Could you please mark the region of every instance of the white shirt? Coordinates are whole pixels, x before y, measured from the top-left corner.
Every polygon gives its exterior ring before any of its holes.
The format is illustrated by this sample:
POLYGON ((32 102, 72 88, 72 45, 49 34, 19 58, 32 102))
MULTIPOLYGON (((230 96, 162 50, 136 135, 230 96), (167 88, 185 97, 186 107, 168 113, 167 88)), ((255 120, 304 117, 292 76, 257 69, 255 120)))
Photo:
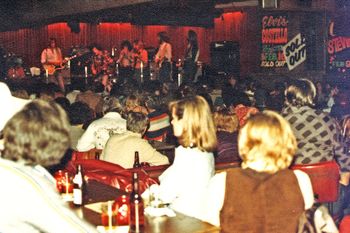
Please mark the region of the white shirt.
POLYGON ((52 233, 71 232, 98 232, 95 228, 81 219, 74 213, 70 210, 68 206, 59 195, 56 189, 54 178, 41 166, 34 166, 36 167, 27 166, 4 159, 0 159, 0 185, 1 189, 0 196, 0 232, 13 233, 21 233, 48 232, 52 233))
POLYGON ((94 148, 99 149, 103 149, 110 136, 116 134, 120 134, 126 132, 126 120, 122 118, 120 114, 116 112, 110 112, 106 114, 105 113, 104 117, 94 121, 90 124, 85 132, 82 136, 78 141, 77 146, 77 151, 86 151, 90 150, 94 148))
POLYGON ((207 189, 208 184, 213 176, 215 171, 214 158, 212 153, 207 152, 203 152, 196 148, 185 148, 180 146, 175 149, 175 156, 174 163, 166 170, 163 173, 159 178, 160 182, 159 191, 159 198, 166 203, 171 203, 172 208, 177 211, 193 217, 198 217, 201 209, 203 196, 207 189))

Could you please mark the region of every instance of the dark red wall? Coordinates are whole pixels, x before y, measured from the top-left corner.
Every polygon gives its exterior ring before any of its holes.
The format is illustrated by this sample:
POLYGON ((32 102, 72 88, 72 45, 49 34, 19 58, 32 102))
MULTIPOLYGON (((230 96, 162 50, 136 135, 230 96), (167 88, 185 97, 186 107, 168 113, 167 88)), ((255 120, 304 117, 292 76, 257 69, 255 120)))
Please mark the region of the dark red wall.
POLYGON ((48 38, 52 37, 56 38, 65 55, 68 55, 69 48, 73 45, 88 45, 92 43, 98 43, 105 49, 110 50, 113 46, 118 47, 121 41, 127 39, 131 41, 135 39, 142 39, 146 46, 152 46, 157 47, 157 39, 156 34, 161 31, 167 31, 171 39, 174 60, 182 57, 185 48, 187 31, 191 29, 197 32, 201 51, 200 60, 209 63, 210 61, 210 55, 209 46, 211 41, 230 40, 240 42, 241 73, 255 72, 258 68, 259 60, 259 44, 260 38, 257 11, 253 9, 248 12, 234 12, 222 14, 222 17, 215 19, 215 24, 214 28, 185 27, 177 26, 137 26, 126 23, 102 23, 98 25, 92 24, 80 23, 80 33, 72 33, 66 23, 58 23, 45 26, 39 28, 23 29, 17 31, 3 32, 0 33, 0 46, 4 47, 7 52, 12 52, 22 56, 28 66, 40 66, 40 52, 48 44, 48 38))

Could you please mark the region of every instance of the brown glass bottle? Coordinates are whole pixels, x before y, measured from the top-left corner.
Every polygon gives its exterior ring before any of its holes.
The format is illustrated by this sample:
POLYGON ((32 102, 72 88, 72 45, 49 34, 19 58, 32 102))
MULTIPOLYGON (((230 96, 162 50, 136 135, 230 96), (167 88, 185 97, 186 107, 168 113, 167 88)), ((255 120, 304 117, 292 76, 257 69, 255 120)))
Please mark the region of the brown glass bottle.
POLYGON ((129 223, 130 229, 129 227, 129 232, 133 233, 137 233, 144 232, 144 210, 143 201, 139 193, 139 184, 138 175, 135 171, 133 174, 132 182, 133 184, 133 188, 130 197, 130 218, 129 223))
POLYGON ((134 161, 133 168, 140 168, 141 166, 140 162, 139 161, 139 155, 138 151, 135 151, 134 161))

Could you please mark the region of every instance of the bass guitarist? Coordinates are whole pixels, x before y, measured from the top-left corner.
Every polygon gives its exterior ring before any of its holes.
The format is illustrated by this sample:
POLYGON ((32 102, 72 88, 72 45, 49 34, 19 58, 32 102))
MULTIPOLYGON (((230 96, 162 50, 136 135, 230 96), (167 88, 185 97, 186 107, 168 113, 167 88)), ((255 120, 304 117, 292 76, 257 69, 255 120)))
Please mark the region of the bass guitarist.
POLYGON ((63 58, 61 50, 57 45, 56 40, 55 38, 50 38, 49 42, 49 46, 42 51, 41 56, 41 62, 47 76, 47 78, 49 82, 53 82, 57 84, 64 93, 65 89, 63 77, 60 71, 60 67, 61 67, 63 62, 63 58))

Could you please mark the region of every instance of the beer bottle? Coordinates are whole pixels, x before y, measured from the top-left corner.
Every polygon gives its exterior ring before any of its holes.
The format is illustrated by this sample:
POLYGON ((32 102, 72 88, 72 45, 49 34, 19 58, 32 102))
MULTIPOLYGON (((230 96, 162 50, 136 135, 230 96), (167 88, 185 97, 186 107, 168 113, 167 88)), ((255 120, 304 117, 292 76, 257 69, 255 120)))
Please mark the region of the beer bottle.
POLYGON ((77 167, 77 171, 75 176, 73 180, 73 204, 79 206, 83 204, 84 179, 83 177, 82 168, 80 164, 77 167))
POLYGON ((139 160, 139 155, 138 151, 135 151, 134 161, 133 168, 140 168, 141 166, 139 160))
POLYGON ((130 214, 129 227, 130 225, 129 232, 132 233, 139 233, 144 231, 144 210, 143 201, 140 194, 139 193, 139 182, 138 175, 135 171, 133 174, 132 180, 133 188, 130 197, 130 214))

